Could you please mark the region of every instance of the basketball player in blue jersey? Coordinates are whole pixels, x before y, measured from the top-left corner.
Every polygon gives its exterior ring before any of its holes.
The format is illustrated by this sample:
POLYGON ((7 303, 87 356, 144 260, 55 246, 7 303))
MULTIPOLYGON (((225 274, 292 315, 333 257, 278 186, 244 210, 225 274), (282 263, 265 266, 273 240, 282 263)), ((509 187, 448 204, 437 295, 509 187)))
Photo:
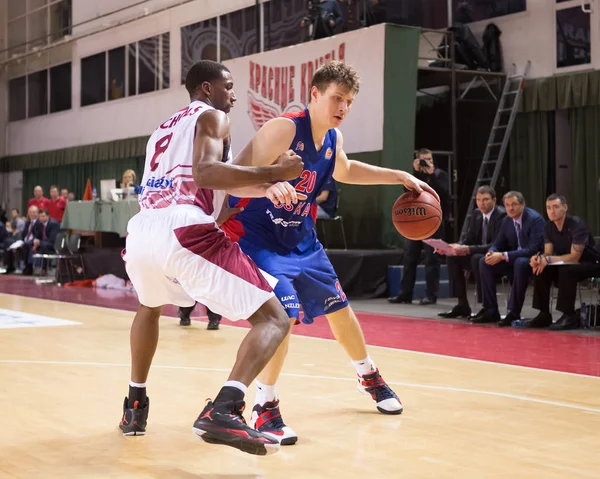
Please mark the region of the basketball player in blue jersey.
MULTIPOLYGON (((333 61, 321 67, 312 78, 309 106, 301 112, 270 120, 260 130, 240 154, 250 162, 247 166, 267 165, 273 162, 281 151, 292 149, 303 158, 304 169, 299 178, 289 183, 307 199, 292 205, 275 205, 262 198, 254 199, 230 198, 230 206, 243 207, 243 211, 226 222, 222 227, 231 238, 238 241, 243 251, 262 269, 279 279, 274 291, 294 325, 299 319, 301 305, 304 312, 303 322, 311 324, 316 316, 326 315, 335 337, 350 357, 358 375, 358 389, 372 396, 379 411, 385 414, 400 414, 403 406, 394 391, 386 384, 368 353, 360 325, 343 292, 335 272, 316 235, 314 228, 317 209, 316 198, 331 177, 342 183, 371 185, 378 184, 404 185, 407 189, 419 192, 426 190, 437 198, 437 194, 425 183, 406 172, 382 168, 348 159, 343 150, 343 137, 338 128, 348 114, 359 88, 359 79, 355 70, 341 62, 333 61)), ((284 445, 296 443, 297 435, 282 419, 276 385, 288 349, 289 335, 256 381, 257 393, 251 423, 258 431, 270 434, 284 445)))

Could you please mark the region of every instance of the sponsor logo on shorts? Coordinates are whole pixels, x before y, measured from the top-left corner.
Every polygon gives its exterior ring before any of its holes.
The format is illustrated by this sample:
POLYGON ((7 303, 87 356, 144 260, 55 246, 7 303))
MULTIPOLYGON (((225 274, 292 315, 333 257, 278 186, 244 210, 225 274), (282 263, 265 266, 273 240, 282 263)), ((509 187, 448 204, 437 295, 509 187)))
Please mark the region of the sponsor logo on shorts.
POLYGON ((291 295, 289 296, 285 296, 281 297, 280 301, 282 302, 287 301, 296 300, 296 299, 295 295, 291 295))
POLYGON ((298 309, 300 308, 300 304, 298 303, 290 303, 283 305, 284 307, 284 309, 298 309))
POLYGON ((343 300, 339 294, 334 296, 333 296, 326 299, 325 302, 324 307, 324 311, 326 312, 330 309, 336 304, 343 303, 344 300, 343 300))

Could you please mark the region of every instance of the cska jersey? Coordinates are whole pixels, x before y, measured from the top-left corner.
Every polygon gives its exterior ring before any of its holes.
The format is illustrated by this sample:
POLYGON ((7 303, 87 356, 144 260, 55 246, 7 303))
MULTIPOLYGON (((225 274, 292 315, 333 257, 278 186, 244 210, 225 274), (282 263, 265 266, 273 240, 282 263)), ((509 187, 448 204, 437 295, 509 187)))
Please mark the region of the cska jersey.
POLYGON ((229 203, 230 207, 244 207, 244 211, 232 218, 223 225, 225 232, 234 240, 242 243, 247 242, 256 247, 283 254, 287 254, 293 251, 302 252, 313 246, 317 238, 314 229, 317 212, 316 198, 324 186, 332 177, 335 166, 337 133, 334 128, 327 132, 321 151, 317 151, 314 143, 308 109, 303 111, 284 115, 296 124, 296 134, 290 148, 303 159, 304 169, 299 178, 289 182, 297 191, 307 196, 307 200, 290 205, 275 206, 268 198, 257 198, 253 199, 230 197, 229 203))

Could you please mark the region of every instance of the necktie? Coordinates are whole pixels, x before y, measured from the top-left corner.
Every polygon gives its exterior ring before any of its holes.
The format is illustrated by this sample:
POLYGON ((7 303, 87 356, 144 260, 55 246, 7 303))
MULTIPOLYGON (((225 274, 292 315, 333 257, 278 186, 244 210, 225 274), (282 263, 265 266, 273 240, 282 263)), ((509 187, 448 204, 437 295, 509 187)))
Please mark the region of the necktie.
POLYGON ((44 224, 43 227, 43 234, 42 239, 45 240, 47 239, 46 232, 46 224, 44 224))
POLYGON ((484 217, 482 228, 482 244, 488 244, 488 227, 489 219, 486 217, 484 217))
POLYGON ((521 225, 517 222, 515 222, 515 226, 518 244, 518 248, 519 250, 522 249, 521 242, 521 225))

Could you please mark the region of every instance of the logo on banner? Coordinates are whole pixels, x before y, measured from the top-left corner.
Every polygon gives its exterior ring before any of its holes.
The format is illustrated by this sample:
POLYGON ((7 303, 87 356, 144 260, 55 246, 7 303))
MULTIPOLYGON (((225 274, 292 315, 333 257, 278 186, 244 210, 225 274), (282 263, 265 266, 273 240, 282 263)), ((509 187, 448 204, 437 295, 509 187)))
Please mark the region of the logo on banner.
MULTIPOLYGON (((322 65, 332 60, 345 61, 345 43, 340 43, 337 47, 316 59, 296 65, 262 65, 256 62, 249 62, 250 74, 248 93, 248 114, 256 130, 269 120, 287 113, 302 111, 304 105, 308 104, 310 86, 314 72, 322 65), (300 90, 294 89, 294 82, 298 72, 300 76, 300 90)), ((295 150, 303 151, 304 145, 300 142, 295 150)))

